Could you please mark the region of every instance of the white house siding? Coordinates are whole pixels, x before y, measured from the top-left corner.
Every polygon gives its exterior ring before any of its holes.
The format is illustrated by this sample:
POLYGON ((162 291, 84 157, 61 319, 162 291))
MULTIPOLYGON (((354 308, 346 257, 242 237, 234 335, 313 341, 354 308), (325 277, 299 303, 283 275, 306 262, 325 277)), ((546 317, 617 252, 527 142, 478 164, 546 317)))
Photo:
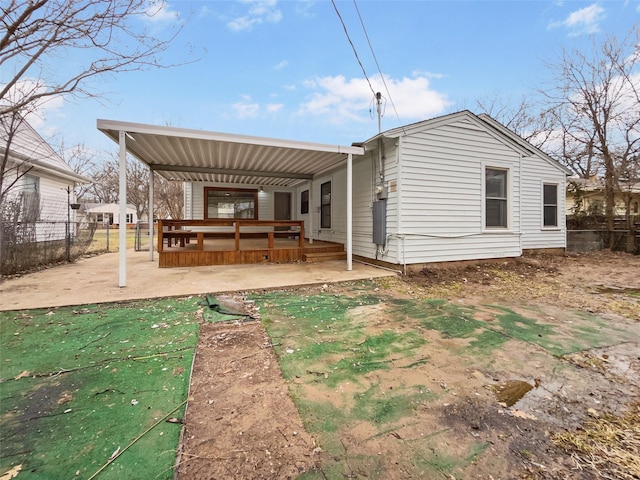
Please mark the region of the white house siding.
MULTIPOLYGON (((113 219, 113 224, 118 225, 120 224, 120 206, 116 203, 112 203, 108 204, 100 204, 87 208, 86 214, 96 218, 98 214, 103 214, 103 223, 106 223, 105 215, 110 215, 113 219)), ((136 210, 133 206, 127 205, 126 208, 126 214, 131 216, 131 222, 125 222, 131 224, 136 224, 138 220, 136 210)))
POLYGON ((566 174, 547 161, 537 157, 525 157, 522 161, 522 243, 524 249, 566 248, 565 207, 566 174), (543 227, 543 187, 545 183, 558 185, 558 227, 543 227))
MULTIPOLYGON (((342 166, 313 180, 312 193, 309 207, 313 214, 313 226, 309 222, 309 215, 300 216, 305 220, 305 231, 315 239, 336 242, 345 244, 347 223, 346 162, 342 166), (331 180, 332 195, 331 204, 331 229, 320 229, 321 184, 331 180)), ((372 242, 373 223, 372 214, 374 170, 372 155, 368 153, 366 155, 353 157, 352 227, 352 242, 353 254, 374 259, 376 246, 372 242)), ((301 191, 308 189, 308 183, 299 188, 298 197, 301 191)))
POLYGON ((183 212, 183 218, 188 219, 194 219, 193 212, 193 182, 183 182, 184 207, 183 212))
POLYGON ((353 254, 369 258, 374 258, 376 247, 373 243, 373 215, 372 211, 374 198, 374 175, 377 170, 374 166, 374 161, 370 155, 367 154, 363 156, 354 156, 353 161, 353 206, 352 217, 353 225, 352 248, 353 254))
MULTIPOLYGON (((398 174, 400 167, 399 162, 399 149, 398 144, 401 139, 391 138, 385 138, 383 150, 384 170, 384 181, 387 188, 386 211, 386 223, 387 241, 383 251, 379 252, 377 259, 392 263, 398 263, 399 245, 397 236, 395 234, 399 230, 401 190, 402 186, 398 180, 398 174)), ((378 156, 377 147, 371 153, 374 160, 375 170, 375 182, 377 185, 379 178, 378 156)), ((373 247, 373 255, 360 254, 375 259, 375 244, 373 247)), ((369 232, 369 242, 372 242, 372 226, 369 232)))
POLYGON ((520 208, 519 195, 520 187, 519 154, 512 148, 499 141, 485 129, 468 120, 464 119, 427 129, 403 137, 401 154, 402 174, 400 180, 402 197, 401 214, 401 228, 398 232, 400 252, 398 258, 405 264, 458 260, 517 256, 521 254, 520 237, 520 208), (509 227, 505 230, 485 230, 483 223, 483 208, 484 173, 483 166, 508 169, 509 189, 508 203, 509 213, 509 227))
MULTIPOLYGON (((43 174, 40 178, 40 220, 46 222, 57 222, 46 224, 37 224, 37 241, 60 240, 66 238, 66 227, 68 202, 67 191, 67 186, 73 189, 74 185, 54 177, 43 174)), ((75 211, 69 211, 71 221, 75 221, 75 211)))
MULTIPOLYGON (((40 242, 65 239, 66 235, 67 207, 67 186, 73 188, 73 184, 60 179, 39 170, 34 169, 29 172, 28 176, 24 176, 21 182, 12 189, 9 194, 9 198, 18 196, 23 192, 24 184, 30 176, 37 178, 39 203, 37 222, 35 225, 36 241, 40 242)), ((75 221, 75 211, 70 211, 71 222, 75 221)))

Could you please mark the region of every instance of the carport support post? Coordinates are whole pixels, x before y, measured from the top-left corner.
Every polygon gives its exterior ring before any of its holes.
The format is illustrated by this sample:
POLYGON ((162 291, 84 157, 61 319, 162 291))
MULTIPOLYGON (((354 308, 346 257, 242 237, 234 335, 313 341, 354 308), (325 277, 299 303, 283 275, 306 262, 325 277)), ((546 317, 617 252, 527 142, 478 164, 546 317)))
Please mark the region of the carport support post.
POLYGON ((149 204, 148 202, 149 228, 148 234, 149 240, 149 257, 150 261, 154 261, 154 184, 155 174, 153 169, 150 169, 149 180, 149 204))
POLYGON ((352 232, 353 228, 352 221, 352 215, 353 177, 352 154, 349 152, 347 160, 347 233, 346 243, 347 253, 347 270, 352 271, 352 232))
POLYGON ((126 219, 127 194, 126 183, 126 131, 119 131, 119 287, 126 287, 126 219))

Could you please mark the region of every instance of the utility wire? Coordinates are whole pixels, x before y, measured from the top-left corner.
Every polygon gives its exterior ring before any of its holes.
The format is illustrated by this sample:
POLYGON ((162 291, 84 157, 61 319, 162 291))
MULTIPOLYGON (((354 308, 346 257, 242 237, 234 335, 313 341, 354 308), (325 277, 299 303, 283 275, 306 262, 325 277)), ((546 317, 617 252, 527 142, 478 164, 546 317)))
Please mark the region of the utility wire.
MULTIPOLYGON (((359 10, 356 0, 353 0, 354 5, 370 49, 372 55, 381 78, 390 102, 392 106, 398 121, 400 121, 399 115, 392 98, 388 87, 376 56, 370 40, 364 23, 359 10)), ((345 31, 346 33, 346 26, 345 31)), ((375 91, 374 94, 375 97, 375 91)))
POLYGON ((331 0, 334 8, 341 22, 346 36, 352 48, 356 58, 360 66, 372 92, 375 97, 376 93, 372 86, 371 82, 358 55, 357 51, 349 35, 347 28, 337 7, 335 0, 331 0))

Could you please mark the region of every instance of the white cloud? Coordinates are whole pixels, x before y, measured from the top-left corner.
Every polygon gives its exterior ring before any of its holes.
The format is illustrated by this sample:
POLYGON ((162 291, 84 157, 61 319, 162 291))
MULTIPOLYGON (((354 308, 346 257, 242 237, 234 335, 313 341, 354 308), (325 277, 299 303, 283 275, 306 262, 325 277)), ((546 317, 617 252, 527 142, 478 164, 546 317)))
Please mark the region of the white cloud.
POLYGON ((276 70, 280 70, 288 66, 288 61, 284 60, 280 62, 273 67, 276 70))
POLYGON ((284 104, 278 104, 272 103, 274 104, 268 104, 266 108, 269 113, 274 113, 280 111, 284 106, 284 104))
POLYGON ((251 97, 247 96, 244 96, 242 101, 236 103, 232 105, 233 110, 235 111, 236 117, 241 119, 250 118, 256 118, 259 112, 260 108, 259 104, 252 101, 251 97))
POLYGON ((168 3, 164 0, 156 1, 158 0, 153 0, 149 2, 145 12, 147 20, 154 23, 162 23, 175 21, 179 19, 179 12, 175 10, 172 10, 168 3))
POLYGON ((558 21, 554 21, 549 24, 548 28, 552 28, 565 27, 571 31, 571 35, 590 34, 595 33, 599 31, 599 23, 605 18, 605 9, 596 3, 570 13, 564 20, 558 21))
POLYGON ((250 6, 246 15, 237 17, 228 22, 227 25, 231 30, 236 31, 250 30, 255 26, 264 23, 278 23, 282 18, 282 13, 277 7, 277 0, 241 0, 241 3, 250 6))
POLYGON ((297 14, 305 18, 314 18, 315 14, 312 10, 316 3, 314 0, 299 0, 295 5, 295 10, 297 14))
MULTIPOLYGON (((337 123, 343 123, 347 121, 357 121, 364 122, 370 120, 370 111, 373 107, 373 94, 365 78, 355 78, 347 81, 343 75, 332 77, 320 77, 306 81, 304 86, 315 91, 311 96, 310 100, 301 105, 300 113, 326 116, 330 117, 337 123)), ((447 99, 446 95, 431 88, 428 77, 419 76, 411 78, 405 77, 397 80, 390 77, 384 78, 399 116, 402 120, 420 120, 444 113, 451 104, 447 99)), ((381 92, 386 101, 386 115, 395 115, 383 84, 379 76, 371 78, 373 89, 381 92)))

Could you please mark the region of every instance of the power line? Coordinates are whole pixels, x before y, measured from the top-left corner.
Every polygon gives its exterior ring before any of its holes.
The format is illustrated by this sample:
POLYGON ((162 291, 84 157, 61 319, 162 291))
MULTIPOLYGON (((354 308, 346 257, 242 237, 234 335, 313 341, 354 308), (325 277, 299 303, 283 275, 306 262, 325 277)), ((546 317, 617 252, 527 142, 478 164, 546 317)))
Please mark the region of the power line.
POLYGON ((361 68, 365 78, 367 81, 372 92, 375 97, 376 93, 371 84, 371 82, 358 55, 357 51, 350 37, 346 26, 338 9, 336 5, 335 0, 331 0, 334 8, 341 22, 346 36, 352 48, 356 58, 361 68))
MULTIPOLYGON (((376 56, 370 40, 364 23, 359 10, 356 0, 353 0, 355 8, 357 13, 371 52, 373 57, 387 94, 396 116, 399 121, 400 118, 392 98, 390 92, 376 56)), ((345 29, 346 32, 346 26, 345 29)), ((374 94, 375 97, 375 91, 374 94)))

